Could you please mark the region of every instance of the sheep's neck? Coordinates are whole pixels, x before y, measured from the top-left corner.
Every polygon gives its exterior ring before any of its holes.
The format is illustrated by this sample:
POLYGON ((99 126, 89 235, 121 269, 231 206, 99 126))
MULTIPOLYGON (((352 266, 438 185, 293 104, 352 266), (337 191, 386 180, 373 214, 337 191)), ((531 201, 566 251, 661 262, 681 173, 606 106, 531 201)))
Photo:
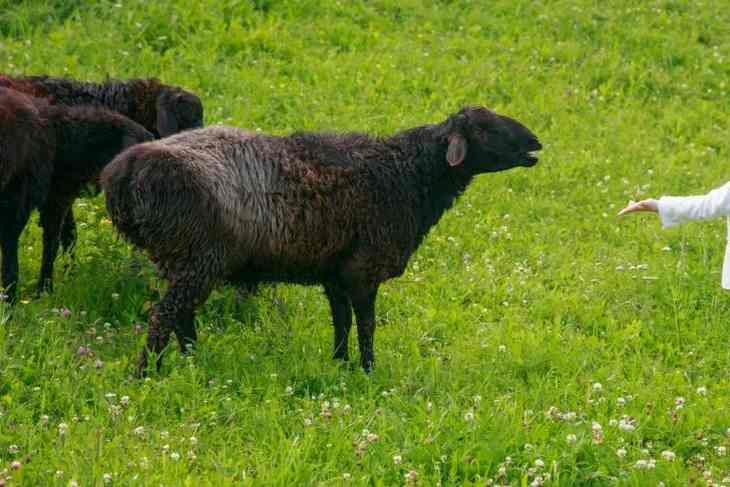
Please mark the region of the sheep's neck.
POLYGON ((465 190, 473 178, 472 174, 464 168, 458 167, 451 167, 446 163, 447 142, 444 137, 439 137, 433 126, 429 126, 409 130, 394 137, 391 141, 396 143, 408 153, 400 160, 406 162, 396 162, 407 175, 407 180, 412 180, 417 186, 416 212, 419 224, 417 240, 418 245, 429 231, 440 219, 445 212, 452 207, 455 201, 465 190))

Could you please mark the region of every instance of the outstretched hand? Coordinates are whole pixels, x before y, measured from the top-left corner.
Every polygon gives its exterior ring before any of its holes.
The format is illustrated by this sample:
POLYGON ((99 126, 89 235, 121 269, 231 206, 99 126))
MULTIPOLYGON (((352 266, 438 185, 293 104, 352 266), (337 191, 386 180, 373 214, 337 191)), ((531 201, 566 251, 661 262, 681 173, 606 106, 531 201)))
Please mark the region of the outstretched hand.
POLYGON ((640 212, 658 212, 658 204, 657 200, 653 199, 648 199, 637 202, 631 202, 623 209, 619 212, 617 216, 622 216, 629 213, 640 212))

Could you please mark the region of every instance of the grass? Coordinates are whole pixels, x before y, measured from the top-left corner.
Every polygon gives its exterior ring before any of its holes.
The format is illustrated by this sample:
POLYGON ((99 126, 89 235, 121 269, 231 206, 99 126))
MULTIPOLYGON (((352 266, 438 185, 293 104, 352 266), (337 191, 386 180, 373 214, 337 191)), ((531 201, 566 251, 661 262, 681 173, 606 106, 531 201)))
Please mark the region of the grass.
POLYGON ((516 485, 676 485, 730 482, 730 327, 730 301, 718 284, 726 235, 723 222, 698 223, 664 231, 651 215, 617 220, 613 215, 631 198, 704 192, 728 180, 730 81, 730 15, 721 2, 639 1, 423 1, 203 0, 196 2, 0 0, 0 72, 44 73, 90 79, 154 76, 197 92, 205 102, 207 123, 226 123, 280 134, 299 129, 359 130, 382 134, 443 119, 464 104, 485 104, 522 121, 539 135, 545 146, 539 166, 480 177, 428 237, 401 278, 386 283, 377 302, 376 368, 370 376, 330 360, 332 333, 327 303, 320 289, 280 285, 243 300, 230 287, 217 290, 198 314, 200 346, 190 359, 171 351, 161 372, 142 382, 130 377, 144 335, 136 330, 163 286, 142 258, 116 237, 105 218, 102 198, 84 200, 74 209, 81 226, 77 257, 65 273, 59 264, 55 294, 30 301, 40 259, 40 230, 31 223, 22 239, 23 304, 0 328, 0 476, 7 485, 394 485, 484 485, 488 483, 516 485))

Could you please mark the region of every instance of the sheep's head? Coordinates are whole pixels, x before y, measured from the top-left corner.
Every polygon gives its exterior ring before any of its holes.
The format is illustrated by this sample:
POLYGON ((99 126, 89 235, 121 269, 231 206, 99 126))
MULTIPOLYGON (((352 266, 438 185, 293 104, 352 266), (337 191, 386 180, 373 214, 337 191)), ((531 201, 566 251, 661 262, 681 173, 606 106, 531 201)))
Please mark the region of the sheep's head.
POLYGON ((181 131, 195 128, 199 128, 203 126, 203 107, 199 98, 194 94, 175 87, 164 87, 157 96, 156 105, 157 118, 156 121, 156 131, 159 137, 165 137, 181 131))
POLYGON ((500 115, 482 107, 467 107, 452 116, 441 126, 448 143, 447 156, 448 164, 453 167, 463 167, 473 173, 497 172, 515 167, 530 167, 538 163, 538 158, 531 152, 540 150, 542 146, 535 135, 526 127, 512 118, 500 115))

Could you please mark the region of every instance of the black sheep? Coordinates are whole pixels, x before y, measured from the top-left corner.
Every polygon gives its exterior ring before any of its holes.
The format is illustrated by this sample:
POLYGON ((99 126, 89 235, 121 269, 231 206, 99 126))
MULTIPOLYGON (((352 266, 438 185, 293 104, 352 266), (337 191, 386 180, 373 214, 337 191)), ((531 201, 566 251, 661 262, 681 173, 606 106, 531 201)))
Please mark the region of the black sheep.
POLYGON ((110 80, 100 83, 41 76, 15 77, 0 74, 0 86, 14 89, 35 97, 47 99, 51 104, 78 105, 98 105, 120 113, 143 126, 158 138, 168 136, 187 129, 203 127, 203 106, 198 96, 179 87, 162 84, 156 79, 133 79, 126 81, 110 80))
POLYGON ((144 374, 148 352, 160 354, 174 330, 183 349, 195 342, 194 310, 206 299, 218 279, 248 285, 263 281, 281 281, 323 285, 331 307, 335 330, 334 357, 348 360, 348 335, 355 310, 362 367, 368 371, 373 363, 374 306, 378 287, 383 281, 403 274, 409 258, 432 227, 477 174, 504 170, 517 166, 533 166, 538 160, 530 152, 542 148, 535 135, 517 121, 480 107, 468 107, 449 117, 445 122, 407 130, 385 139, 359 134, 327 134, 297 133, 290 136, 253 135, 231 127, 217 126, 179 134, 166 139, 138 145, 122 153, 103 171, 101 179, 111 219, 121 234, 146 251, 170 285, 164 297, 151 311, 147 344, 140 361, 139 372, 144 374))
POLYGON ((2 287, 12 303, 17 293, 18 269, 18 241, 32 210, 37 207, 40 211, 40 222, 43 229, 43 258, 38 290, 50 286, 54 261, 61 241, 71 237, 62 231, 64 222, 75 199, 86 184, 96 181, 102 169, 114 156, 131 145, 153 139, 152 135, 140 125, 117 113, 99 107, 83 106, 49 105, 45 100, 31 97, 12 89, 0 88, 0 248, 2 252, 2 287))
MULTIPOLYGON (((79 105, 97 105, 118 112, 143 126, 157 137, 165 137, 181 131, 203 126, 203 107, 199 98, 194 94, 179 87, 162 84, 156 79, 134 79, 126 81, 110 80, 100 83, 81 81, 43 76, 13 77, 0 74, 0 86, 14 89, 35 97, 46 99, 50 104, 79 105)), ((76 227, 72 210, 64 220, 63 235, 63 247, 67 250, 75 244, 76 227)))

